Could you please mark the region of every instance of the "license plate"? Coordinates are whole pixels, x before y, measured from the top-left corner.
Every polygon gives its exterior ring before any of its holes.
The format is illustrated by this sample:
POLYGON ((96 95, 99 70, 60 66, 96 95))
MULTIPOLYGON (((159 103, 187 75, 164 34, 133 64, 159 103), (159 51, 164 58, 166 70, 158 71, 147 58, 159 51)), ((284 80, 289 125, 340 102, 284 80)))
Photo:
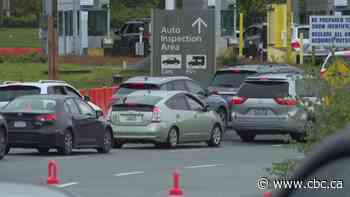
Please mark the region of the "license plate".
POLYGON ((21 121, 17 121, 15 122, 14 123, 14 127, 19 128, 23 128, 27 126, 26 123, 26 122, 21 121))
POLYGON ((121 115, 120 117, 120 121, 123 122, 130 122, 139 123, 143 121, 143 119, 141 115, 121 115))
POLYGON ((254 110, 254 115, 257 116, 267 116, 268 114, 268 110, 254 110))

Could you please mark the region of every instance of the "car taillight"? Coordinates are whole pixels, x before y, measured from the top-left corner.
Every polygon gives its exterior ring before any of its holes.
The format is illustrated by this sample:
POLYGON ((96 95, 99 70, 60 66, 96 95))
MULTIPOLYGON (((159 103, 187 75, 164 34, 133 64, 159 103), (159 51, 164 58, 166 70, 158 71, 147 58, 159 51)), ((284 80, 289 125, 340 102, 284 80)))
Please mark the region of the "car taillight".
POLYGON ((231 105, 240 105, 244 103, 248 98, 244 97, 240 97, 236 98, 233 98, 231 101, 231 105))
POLYGON ((217 91, 214 91, 210 92, 210 95, 219 95, 219 92, 217 91))
POLYGON ((283 105, 292 106, 297 105, 299 103, 298 100, 289 98, 285 98, 280 97, 276 98, 275 99, 276 103, 280 104, 278 105, 283 105))
POLYGON ((236 69, 232 70, 233 73, 240 73, 240 70, 236 69))
POLYGON ((35 118, 36 121, 43 122, 53 122, 57 120, 57 119, 56 115, 51 114, 48 114, 44 115, 40 115, 35 118))
POLYGON ((144 38, 148 40, 150 39, 151 35, 151 33, 149 32, 144 32, 143 35, 144 38))
POLYGON ((327 69, 323 69, 325 68, 321 69, 320 73, 320 77, 323 78, 324 78, 327 71, 327 69))
POLYGON ((152 113, 153 111, 152 118, 152 122, 160 122, 161 120, 161 112, 160 108, 156 107, 154 107, 152 113))

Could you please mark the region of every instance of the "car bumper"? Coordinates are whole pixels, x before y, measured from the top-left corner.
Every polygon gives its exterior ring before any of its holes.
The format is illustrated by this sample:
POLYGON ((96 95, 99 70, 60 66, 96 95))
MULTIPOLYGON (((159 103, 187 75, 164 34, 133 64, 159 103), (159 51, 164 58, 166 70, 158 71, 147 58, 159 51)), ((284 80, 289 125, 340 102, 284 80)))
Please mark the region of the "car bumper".
POLYGON ((112 126, 114 137, 120 141, 127 142, 147 142, 158 143, 165 142, 167 139, 168 133, 170 129, 169 125, 165 123, 152 123, 146 126, 126 126, 112 125, 112 126))
POLYGON ((53 131, 43 130, 13 130, 8 132, 8 143, 10 147, 19 148, 37 148, 41 147, 52 148, 57 148, 62 146, 63 140, 63 132, 57 131, 51 132, 53 131))
POLYGON ((294 119, 293 118, 285 117, 271 117, 267 118, 247 117, 240 117, 242 118, 237 118, 233 119, 232 126, 234 130, 243 131, 253 131, 258 134, 275 134, 292 133, 296 133, 294 132, 300 133, 304 131, 304 127, 307 121, 294 119))

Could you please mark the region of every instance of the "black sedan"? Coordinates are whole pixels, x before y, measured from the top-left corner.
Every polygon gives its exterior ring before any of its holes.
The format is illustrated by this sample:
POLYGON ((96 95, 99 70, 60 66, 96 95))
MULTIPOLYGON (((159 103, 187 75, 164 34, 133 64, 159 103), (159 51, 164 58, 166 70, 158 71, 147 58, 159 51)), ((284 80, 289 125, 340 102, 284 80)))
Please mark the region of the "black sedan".
POLYGON ((69 96, 55 95, 37 95, 33 96, 28 96, 18 97, 7 105, 2 111, 8 126, 8 144, 7 153, 12 148, 36 148, 42 154, 48 153, 51 148, 57 149, 60 154, 67 155, 71 154, 73 148, 95 148, 100 153, 108 153, 113 145, 112 143, 113 135, 111 128, 105 121, 101 120, 102 112, 96 112, 83 100, 69 96))
POLYGON ((0 160, 3 159, 6 153, 5 150, 6 150, 7 142, 7 128, 5 119, 0 114, 0 160))

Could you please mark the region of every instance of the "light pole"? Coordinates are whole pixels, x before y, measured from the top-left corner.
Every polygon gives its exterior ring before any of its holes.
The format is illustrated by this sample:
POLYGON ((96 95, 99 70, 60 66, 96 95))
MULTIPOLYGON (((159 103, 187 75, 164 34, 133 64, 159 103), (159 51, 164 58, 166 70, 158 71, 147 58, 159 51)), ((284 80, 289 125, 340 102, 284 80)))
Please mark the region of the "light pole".
POLYGON ((235 41, 237 40, 237 36, 236 32, 237 28, 237 0, 233 0, 234 15, 234 30, 233 34, 234 34, 233 36, 235 41))

